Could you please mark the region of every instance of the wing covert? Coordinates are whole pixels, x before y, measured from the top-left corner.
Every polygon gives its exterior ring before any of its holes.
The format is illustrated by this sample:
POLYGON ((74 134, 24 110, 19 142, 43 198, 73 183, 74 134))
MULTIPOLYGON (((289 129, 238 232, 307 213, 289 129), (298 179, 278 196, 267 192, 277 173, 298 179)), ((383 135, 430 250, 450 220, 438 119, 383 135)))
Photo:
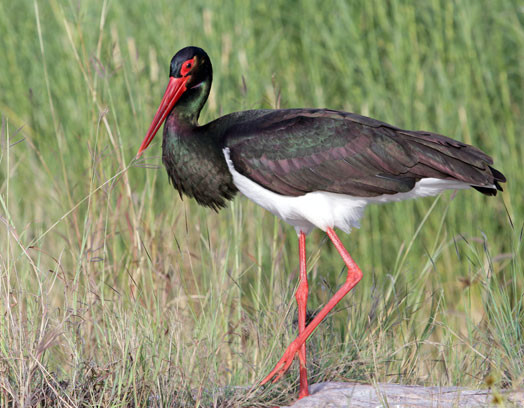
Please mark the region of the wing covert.
POLYGON ((269 190, 283 195, 298 196, 314 191, 324 191, 366 197, 410 191, 418 180, 428 177, 462 181, 476 186, 492 188, 497 185, 497 178, 491 170, 491 158, 478 149, 438 134, 427 132, 406 131, 376 120, 349 113, 326 110, 305 110, 293 109, 269 111, 251 120, 235 124, 226 130, 223 140, 224 147, 230 148, 230 157, 236 170, 269 190))

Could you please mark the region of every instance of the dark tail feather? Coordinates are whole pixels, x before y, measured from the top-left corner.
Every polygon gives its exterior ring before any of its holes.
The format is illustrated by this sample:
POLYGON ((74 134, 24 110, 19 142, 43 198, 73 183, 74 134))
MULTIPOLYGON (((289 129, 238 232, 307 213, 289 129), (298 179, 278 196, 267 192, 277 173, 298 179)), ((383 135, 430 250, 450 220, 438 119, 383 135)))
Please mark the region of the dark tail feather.
POLYGON ((500 191, 504 191, 499 183, 503 183, 507 181, 505 177, 501 172, 490 166, 489 167, 493 177, 493 183, 495 187, 495 188, 484 187, 476 186, 471 186, 483 194, 490 196, 494 196, 497 194, 497 190, 500 191))
MULTIPOLYGON (((501 172, 490 166, 489 167, 495 180, 495 182, 502 182, 502 183, 506 182, 506 178, 501 172)), ((500 191, 502 191, 501 189, 500 191)))
POLYGON ((497 192, 498 189, 503 190, 500 188, 501 187, 497 185, 497 189, 485 187, 471 186, 475 189, 485 195, 490 196, 496 196, 497 192))
POLYGON ((454 179, 467 183, 484 195, 495 196, 498 191, 503 191, 500 183, 506 182, 506 178, 502 173, 491 166, 493 159, 477 148, 454 140, 438 134, 427 132, 420 132, 400 131, 401 135, 408 136, 404 139, 408 144, 412 153, 417 157, 418 165, 422 163, 423 167, 418 166, 415 170, 421 170, 421 177, 435 177, 434 175, 429 176, 429 172, 436 173, 437 178, 454 179), (439 177, 438 173, 444 175, 439 177))

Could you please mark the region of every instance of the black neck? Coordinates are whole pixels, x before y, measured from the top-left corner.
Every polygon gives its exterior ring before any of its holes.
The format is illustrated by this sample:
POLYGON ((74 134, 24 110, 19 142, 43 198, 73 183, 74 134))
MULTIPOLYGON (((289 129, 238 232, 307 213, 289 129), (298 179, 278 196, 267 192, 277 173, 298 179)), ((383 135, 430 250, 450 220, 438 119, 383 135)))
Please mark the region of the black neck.
POLYGON ((203 107, 206 102, 211 88, 212 78, 210 77, 196 86, 187 90, 182 96, 170 113, 169 116, 173 115, 176 117, 175 122, 179 123, 182 125, 186 124, 192 126, 197 126, 200 113, 203 107))
POLYGON ((194 198, 201 204, 216 209, 224 207, 227 201, 233 197, 236 191, 223 154, 217 135, 206 126, 198 127, 198 118, 201 110, 207 99, 212 81, 209 79, 190 89, 183 95, 168 116, 164 127, 163 150, 163 162, 174 187, 180 192, 194 198))

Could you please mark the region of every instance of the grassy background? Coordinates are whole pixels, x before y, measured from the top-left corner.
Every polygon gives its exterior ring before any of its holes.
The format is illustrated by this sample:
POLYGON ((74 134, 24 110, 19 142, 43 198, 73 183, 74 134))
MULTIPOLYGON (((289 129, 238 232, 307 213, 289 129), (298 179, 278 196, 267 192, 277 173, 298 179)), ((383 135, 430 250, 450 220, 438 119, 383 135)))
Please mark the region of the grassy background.
MULTIPOLYGON (((287 403, 295 398, 298 374, 295 369, 274 387, 243 389, 233 387, 254 384, 266 375, 296 333, 294 293, 297 282, 297 239, 292 229, 240 196, 218 214, 198 207, 192 200, 181 200, 169 185, 160 161, 160 138, 156 139, 142 164, 131 164, 166 86, 170 57, 181 47, 192 44, 206 48, 214 64, 215 82, 201 122, 238 109, 277 107, 326 107, 362 113, 406 128, 432 130, 478 146, 490 153, 509 180, 504 193, 492 199, 472 191, 369 208, 361 229, 342 239, 365 274, 361 283, 314 334, 309 343, 311 383, 328 380, 507 388, 524 387, 524 320, 522 234, 524 224, 523 177, 524 11, 517 1, 501 0, 353 1, 176 1, 94 2, 26 0, 0 3, 0 111, 2 116, 0 178, 0 406, 49 403, 64 406, 247 406, 287 403)), ((311 311, 323 305, 345 278, 340 258, 318 230, 308 240, 311 311)))

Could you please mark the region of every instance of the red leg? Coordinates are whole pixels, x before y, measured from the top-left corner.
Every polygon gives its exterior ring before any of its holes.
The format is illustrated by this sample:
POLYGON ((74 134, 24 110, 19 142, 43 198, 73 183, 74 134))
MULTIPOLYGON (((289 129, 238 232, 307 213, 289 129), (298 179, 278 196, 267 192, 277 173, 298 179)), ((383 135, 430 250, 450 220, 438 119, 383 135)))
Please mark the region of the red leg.
POLYGON ((262 385, 273 379, 273 383, 279 380, 288 369, 292 362, 294 357, 307 339, 325 317, 346 294, 359 282, 362 277, 362 272, 358 266, 353 260, 332 228, 327 228, 326 232, 332 241, 347 266, 348 270, 346 281, 313 320, 305 329, 288 347, 284 354, 275 367, 261 383, 262 385))
MULTIPOLYGON (((306 316, 307 310, 308 286, 306 264, 306 235, 301 231, 299 237, 299 251, 300 273, 300 282, 295 296, 297 301, 298 311, 298 317, 299 335, 303 333, 305 329, 306 316)), ((309 395, 308 388, 306 358, 306 343, 304 342, 301 346, 299 351, 300 371, 300 384, 299 399, 309 395)))

